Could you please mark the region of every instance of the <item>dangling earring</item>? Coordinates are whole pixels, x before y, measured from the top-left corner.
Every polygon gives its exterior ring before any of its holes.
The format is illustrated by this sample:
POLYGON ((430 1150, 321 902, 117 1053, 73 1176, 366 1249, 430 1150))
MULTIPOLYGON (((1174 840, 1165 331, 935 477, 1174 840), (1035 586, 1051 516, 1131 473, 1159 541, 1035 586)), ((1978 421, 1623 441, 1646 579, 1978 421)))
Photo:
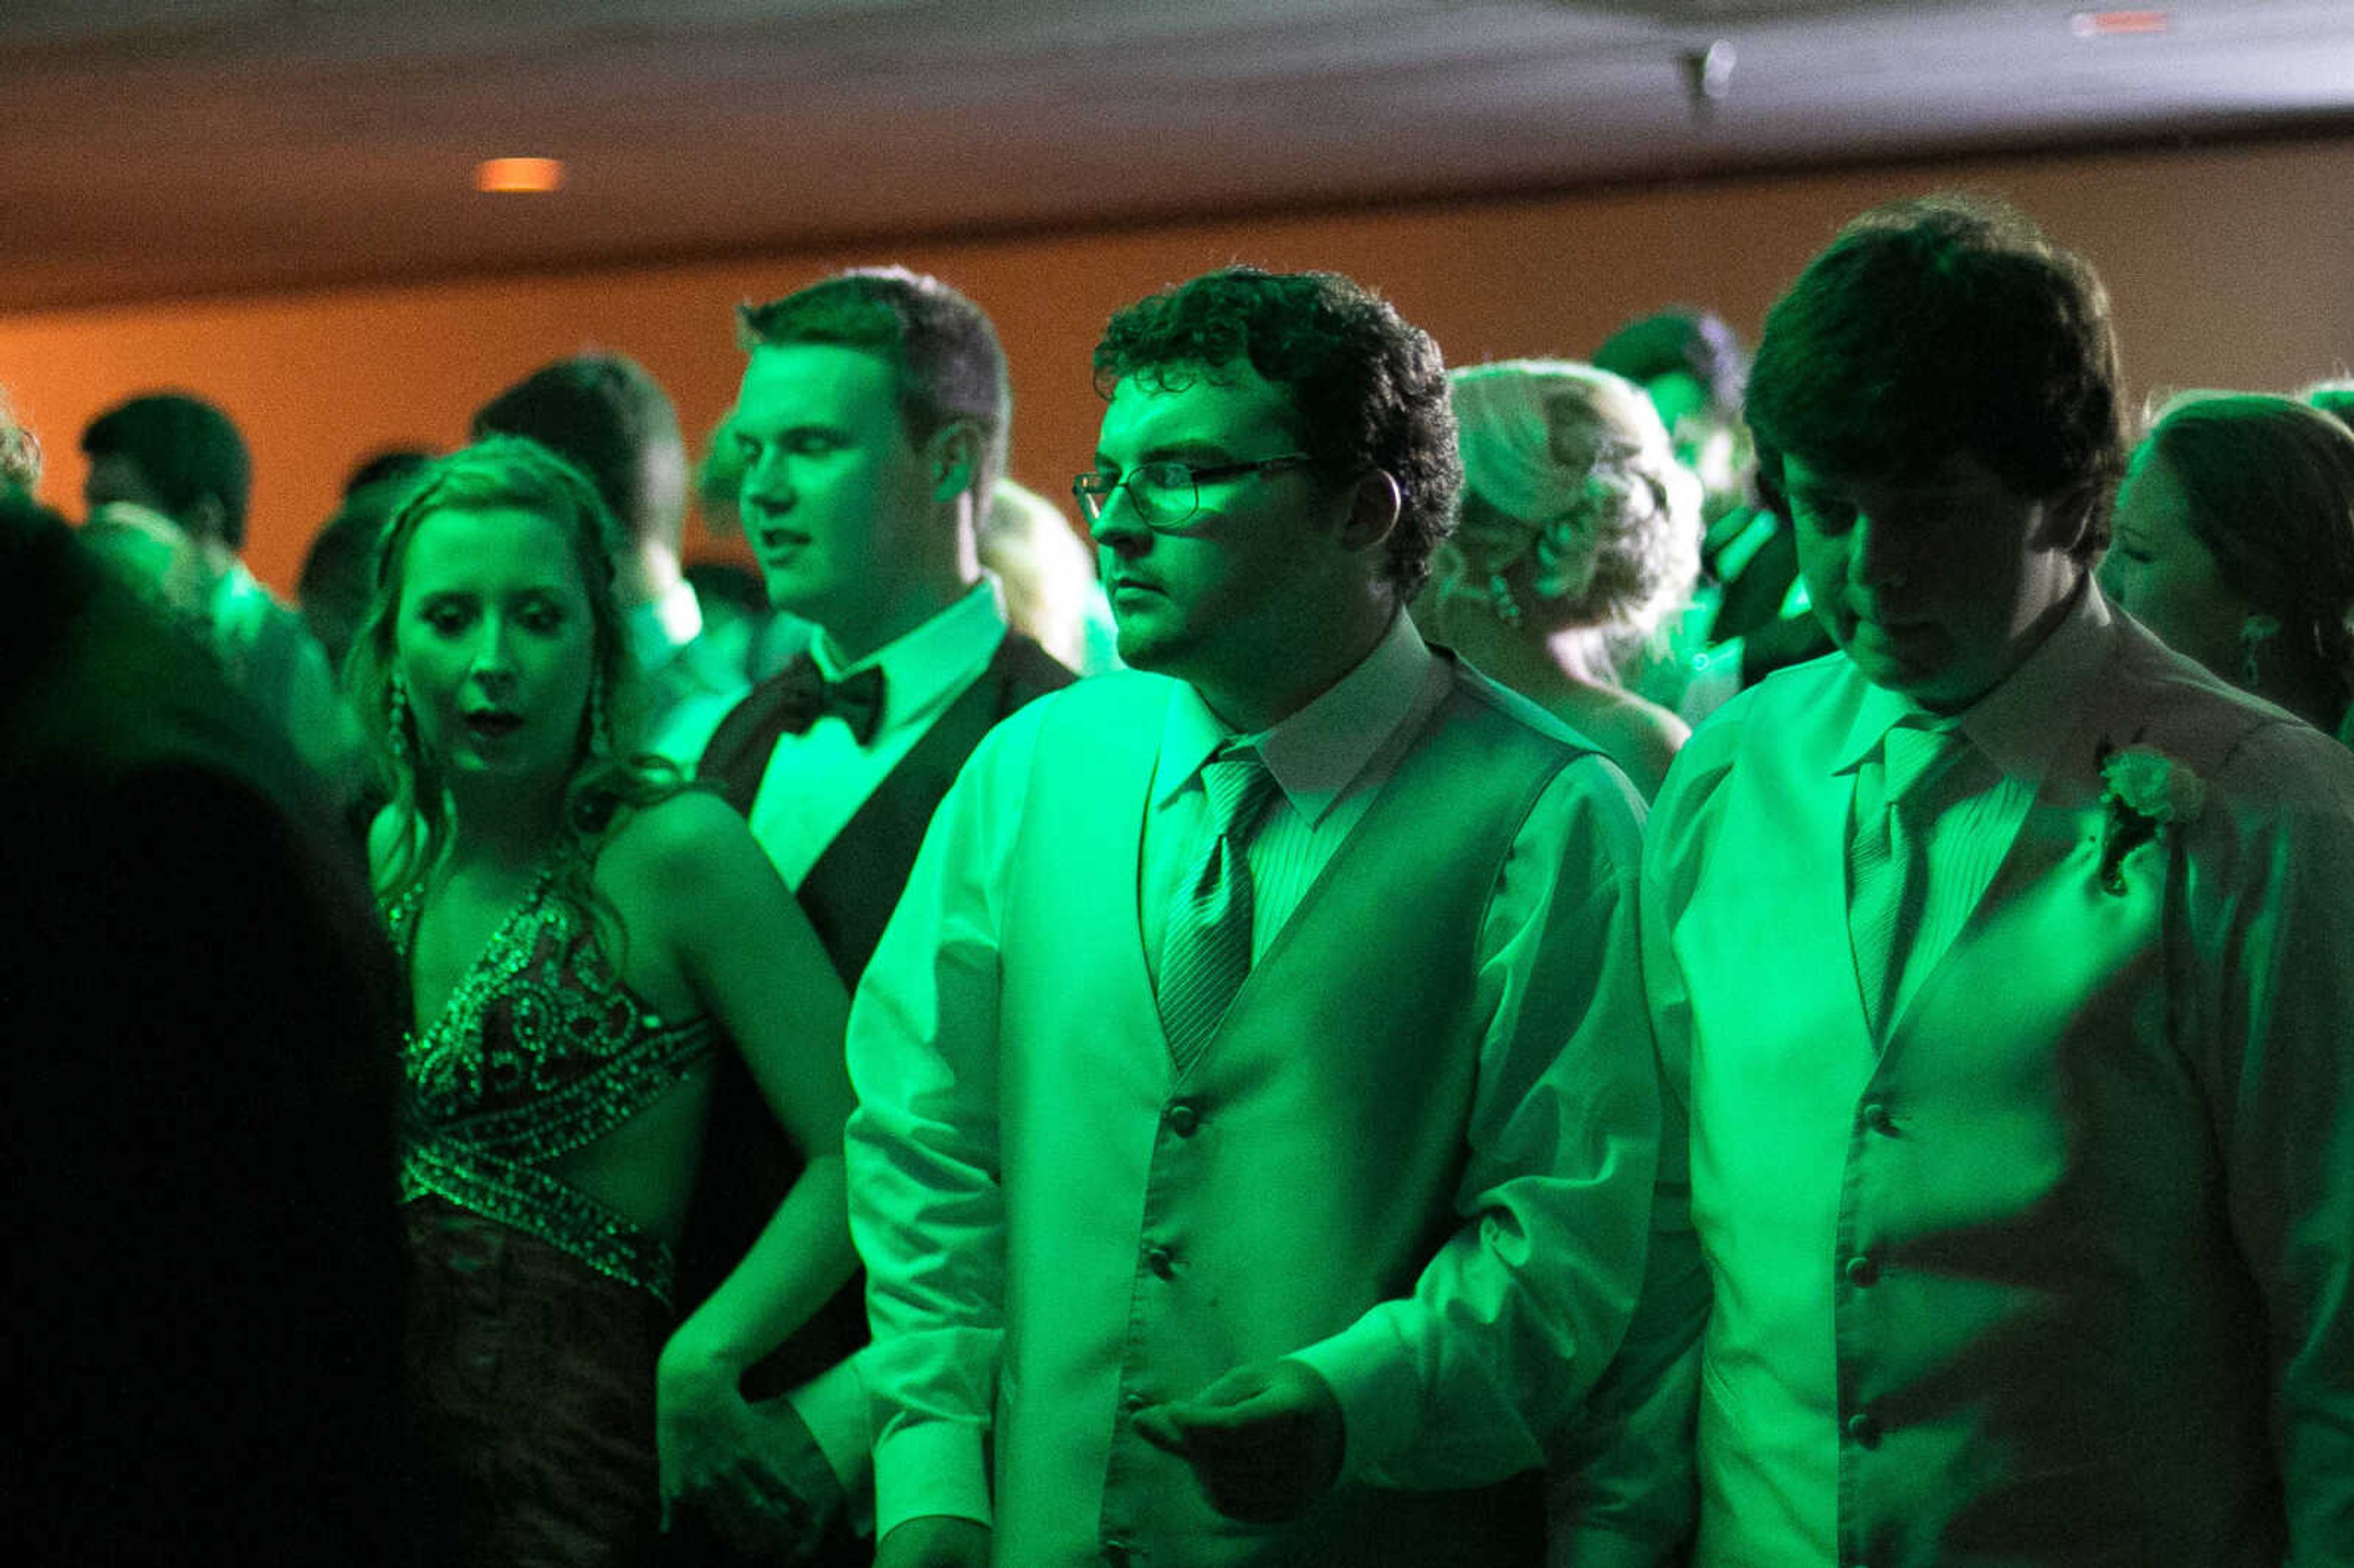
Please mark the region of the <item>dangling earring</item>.
POLYGON ((2239 630, 2238 638, 2242 657, 2242 685, 2253 692, 2259 684, 2258 650, 2261 644, 2278 634, 2282 627, 2278 620, 2268 615, 2251 613, 2244 618, 2239 630))
POLYGON ((411 747, 407 731, 410 719, 410 706, 404 682, 396 673, 389 684, 387 704, 387 747, 395 762, 405 768, 411 763, 411 747))
POLYGON ((1491 609, 1499 620, 1508 628, 1516 630, 1522 627, 1522 613, 1502 572, 1490 572, 1487 581, 1487 590, 1491 609))

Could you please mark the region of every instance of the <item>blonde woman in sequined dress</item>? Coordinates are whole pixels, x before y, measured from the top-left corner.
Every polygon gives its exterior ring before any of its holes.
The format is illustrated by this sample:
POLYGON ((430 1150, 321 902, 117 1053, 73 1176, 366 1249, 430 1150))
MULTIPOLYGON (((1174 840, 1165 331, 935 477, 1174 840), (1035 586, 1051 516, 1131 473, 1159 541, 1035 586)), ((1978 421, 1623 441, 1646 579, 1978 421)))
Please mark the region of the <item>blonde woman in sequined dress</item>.
POLYGON ((778 1507, 759 1461, 760 1420, 737 1392, 736 1374, 801 1325, 852 1273, 839 1140, 850 1101, 839 1044, 846 1001, 813 933, 736 814, 628 746, 631 673, 611 580, 613 523, 585 479, 534 443, 503 438, 438 461, 387 523, 374 602, 352 659, 351 685, 376 738, 392 795, 370 838, 376 882, 413 990, 403 1189, 411 1260, 408 1362, 412 1404, 437 1474, 451 1564, 619 1564, 643 1561, 668 1499, 689 1499, 754 1529, 778 1507), (693 1193, 715 1065, 738 1050, 807 1166, 747 1259, 682 1323, 672 1311, 673 1254, 693 1193))

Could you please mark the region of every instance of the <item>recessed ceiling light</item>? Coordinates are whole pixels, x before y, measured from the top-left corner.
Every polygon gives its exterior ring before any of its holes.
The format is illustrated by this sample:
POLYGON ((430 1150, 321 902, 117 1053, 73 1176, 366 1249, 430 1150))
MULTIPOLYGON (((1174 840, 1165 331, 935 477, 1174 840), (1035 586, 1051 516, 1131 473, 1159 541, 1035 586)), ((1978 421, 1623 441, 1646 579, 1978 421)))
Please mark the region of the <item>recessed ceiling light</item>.
POLYGON ((542 194, 560 190, 565 179, 564 163, 552 157, 495 157, 480 163, 475 172, 475 187, 482 192, 505 194, 542 194))
POLYGON ((2170 13, 2163 9, 2115 9, 2075 12, 2071 18, 2071 30, 2077 37, 2086 39, 2126 36, 2143 36, 2167 33, 2170 26, 2170 13))

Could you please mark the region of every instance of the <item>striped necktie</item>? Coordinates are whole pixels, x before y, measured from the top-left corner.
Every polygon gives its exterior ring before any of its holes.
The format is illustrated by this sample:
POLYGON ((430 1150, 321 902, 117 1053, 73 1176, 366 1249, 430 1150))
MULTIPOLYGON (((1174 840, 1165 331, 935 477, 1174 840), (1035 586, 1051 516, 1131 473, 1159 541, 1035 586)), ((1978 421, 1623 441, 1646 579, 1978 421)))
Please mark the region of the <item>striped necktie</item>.
POLYGON ((1876 1039, 1883 1035, 1895 1002, 1906 957, 1920 928, 1927 877, 1921 858, 1923 823, 1909 820, 1920 789, 1959 753, 1952 726, 1923 727, 1907 719, 1889 729, 1879 752, 1858 768, 1848 854, 1850 927, 1857 977, 1868 1022, 1876 1039))
POLYGON ((1203 767, 1202 777, 1207 800, 1207 842, 1176 891, 1164 930, 1158 991, 1159 1011, 1176 1068, 1182 1074, 1208 1044, 1250 969, 1254 894, 1245 851, 1276 791, 1274 778, 1255 752, 1222 752, 1203 767))

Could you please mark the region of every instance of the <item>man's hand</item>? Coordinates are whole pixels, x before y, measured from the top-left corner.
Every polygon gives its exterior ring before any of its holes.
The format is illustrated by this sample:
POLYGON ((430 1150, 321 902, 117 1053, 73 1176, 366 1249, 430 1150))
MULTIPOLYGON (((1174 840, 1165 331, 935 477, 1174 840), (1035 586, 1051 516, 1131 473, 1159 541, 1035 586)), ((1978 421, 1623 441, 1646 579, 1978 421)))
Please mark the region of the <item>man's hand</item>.
POLYGON ((1135 1416, 1136 1430, 1146 1441, 1189 1462, 1214 1507, 1232 1519, 1274 1524, 1296 1518, 1333 1485, 1339 1476, 1345 1441, 1344 1417, 1337 1398, 1322 1376, 1300 1361, 1277 1361, 1241 1367, 1216 1381, 1192 1400, 1149 1407, 1135 1416))
POLYGON ((728 1545, 740 1552, 788 1563, 801 1560, 848 1505, 846 1496, 808 1428, 786 1399, 779 1396, 755 1405, 743 1399, 734 1378, 722 1370, 677 1363, 684 1359, 666 1357, 658 1377, 658 1445, 664 1530, 677 1509, 694 1508, 728 1545))
POLYGON ((991 1528, 973 1520, 954 1516, 932 1515, 908 1519, 891 1530, 878 1545, 874 1568, 989 1568, 991 1552, 991 1528))

